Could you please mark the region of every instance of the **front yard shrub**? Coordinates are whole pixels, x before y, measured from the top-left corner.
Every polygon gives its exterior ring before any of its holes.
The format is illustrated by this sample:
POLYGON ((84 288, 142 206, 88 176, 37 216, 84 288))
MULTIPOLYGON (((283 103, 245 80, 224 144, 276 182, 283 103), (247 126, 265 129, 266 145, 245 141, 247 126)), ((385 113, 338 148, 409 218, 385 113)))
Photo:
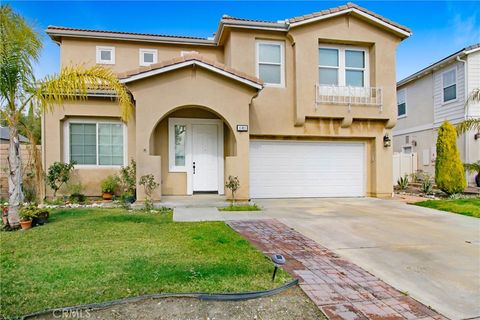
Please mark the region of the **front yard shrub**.
POLYGON ((430 176, 431 175, 425 174, 423 177, 420 189, 423 193, 427 194, 427 195, 432 193, 433 191, 433 182, 430 176))
POLYGON ((135 160, 132 159, 129 166, 124 167, 122 166, 120 170, 119 179, 119 183, 122 190, 122 194, 126 194, 131 195, 129 196, 135 195, 136 187, 136 164, 135 160))
POLYGON ((235 204, 235 200, 236 191, 240 188, 240 184, 239 180, 237 176, 232 176, 230 175, 225 185, 225 187, 229 189, 231 191, 232 197, 232 206, 236 205, 235 204))
POLYGON ((457 135, 455 127, 446 120, 440 127, 438 131, 437 144, 436 143, 437 156, 435 166, 435 182, 438 188, 449 195, 462 192, 466 186, 466 181, 464 172, 464 168, 462 164, 456 142, 457 135))
POLYGON ((118 187, 118 179, 117 177, 113 175, 108 175, 101 183, 101 189, 102 193, 105 193, 114 194, 118 187))
POLYGON ((54 191, 53 197, 56 198, 56 194, 62 185, 68 182, 74 169, 75 162, 74 161, 70 163, 55 162, 48 168, 47 177, 47 183, 50 188, 54 191))
POLYGON ((397 181, 397 183, 398 187, 402 190, 404 190, 408 187, 409 181, 408 177, 406 174, 404 177, 400 177, 397 181))
POLYGON ((160 184, 155 181, 153 174, 148 174, 140 177, 139 184, 143 186, 146 195, 145 206, 145 210, 151 210, 154 208, 152 199, 152 195, 154 191, 159 185, 160 184))

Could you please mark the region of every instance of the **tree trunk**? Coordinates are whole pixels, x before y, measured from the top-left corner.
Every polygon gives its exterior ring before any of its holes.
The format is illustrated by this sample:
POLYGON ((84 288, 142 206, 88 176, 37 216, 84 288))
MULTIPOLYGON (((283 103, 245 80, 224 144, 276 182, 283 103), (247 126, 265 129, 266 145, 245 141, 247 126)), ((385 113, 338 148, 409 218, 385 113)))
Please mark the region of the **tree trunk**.
POLYGON ((9 132, 10 136, 9 143, 9 151, 8 158, 9 174, 8 178, 9 188, 9 202, 8 221, 11 227, 17 227, 19 224, 19 216, 18 211, 19 205, 24 201, 24 195, 22 189, 23 178, 22 175, 22 166, 20 154, 20 146, 18 129, 14 126, 9 126, 9 132))

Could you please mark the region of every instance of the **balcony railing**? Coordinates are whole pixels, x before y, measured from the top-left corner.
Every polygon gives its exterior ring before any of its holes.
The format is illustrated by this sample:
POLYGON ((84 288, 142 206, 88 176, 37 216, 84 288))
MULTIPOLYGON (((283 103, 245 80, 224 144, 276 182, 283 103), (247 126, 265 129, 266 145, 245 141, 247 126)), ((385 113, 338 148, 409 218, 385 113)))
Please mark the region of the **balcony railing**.
POLYGON ((342 86, 322 85, 316 84, 316 102, 317 106, 321 104, 327 104, 348 105, 350 110, 351 105, 359 105, 376 106, 382 109, 383 103, 383 92, 381 87, 358 87, 342 86))

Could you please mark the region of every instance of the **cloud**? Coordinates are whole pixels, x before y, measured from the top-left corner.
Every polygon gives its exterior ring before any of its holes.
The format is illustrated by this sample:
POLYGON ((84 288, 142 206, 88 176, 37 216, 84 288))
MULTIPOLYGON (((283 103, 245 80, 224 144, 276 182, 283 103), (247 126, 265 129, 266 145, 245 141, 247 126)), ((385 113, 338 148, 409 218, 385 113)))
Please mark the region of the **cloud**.
POLYGON ((458 46, 465 46, 480 42, 480 11, 475 8, 474 7, 472 11, 462 6, 449 6, 448 10, 452 16, 449 22, 449 26, 452 30, 454 43, 458 46), (460 9, 463 13, 459 13, 460 9))

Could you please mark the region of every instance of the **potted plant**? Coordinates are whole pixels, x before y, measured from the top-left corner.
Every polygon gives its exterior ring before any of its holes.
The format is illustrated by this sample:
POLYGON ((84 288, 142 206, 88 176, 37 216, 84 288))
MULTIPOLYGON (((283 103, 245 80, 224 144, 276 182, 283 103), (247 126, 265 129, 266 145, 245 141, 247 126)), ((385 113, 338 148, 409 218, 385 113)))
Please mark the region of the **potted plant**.
POLYGON ((20 220, 20 223, 22 230, 26 230, 31 228, 32 226, 32 220, 37 216, 38 212, 38 208, 34 204, 31 204, 23 206, 19 209, 20 220))
POLYGON ((105 200, 111 200, 118 186, 118 180, 115 176, 111 175, 110 175, 102 181, 101 184, 102 198, 105 200))
POLYGON ((121 196, 122 201, 127 202, 125 203, 130 203, 130 204, 134 203, 136 199, 135 200, 135 195, 128 191, 126 192, 124 192, 121 196))
POLYGON ((477 187, 480 187, 480 161, 475 162, 477 163, 466 163, 465 162, 464 167, 467 172, 476 173, 475 178, 475 180, 477 187))
POLYGON ((48 222, 49 214, 49 210, 44 208, 40 209, 39 207, 37 210, 37 213, 35 217, 33 217, 32 222, 32 226, 41 225, 43 225, 48 222))
POLYGON ((0 207, 2 214, 2 221, 4 226, 8 225, 8 211, 9 203, 7 202, 2 202, 1 204, 0 202, 0 207))

